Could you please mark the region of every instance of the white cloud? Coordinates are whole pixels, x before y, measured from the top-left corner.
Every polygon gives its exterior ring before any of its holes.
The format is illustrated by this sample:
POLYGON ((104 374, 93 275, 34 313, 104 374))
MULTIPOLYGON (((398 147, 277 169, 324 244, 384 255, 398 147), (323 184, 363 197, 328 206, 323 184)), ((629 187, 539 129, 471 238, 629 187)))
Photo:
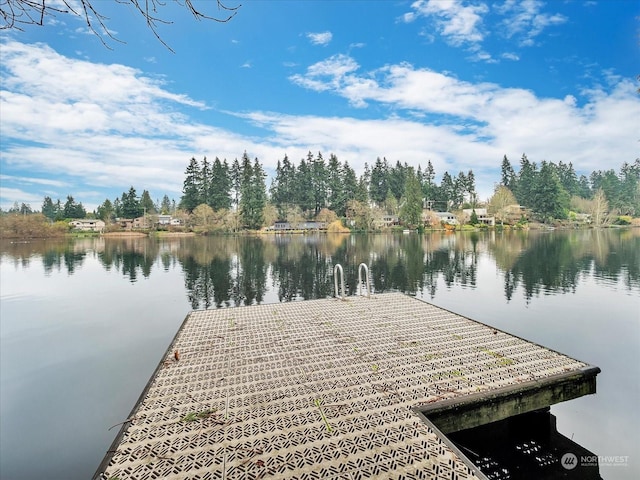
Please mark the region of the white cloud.
MULTIPOLYGON (((339 63, 350 66, 335 77, 314 76, 317 64, 309 67, 307 75, 296 79, 296 83, 304 87, 308 75, 315 91, 330 91, 359 106, 375 103, 389 107, 391 111, 418 112, 423 115, 414 115, 415 123, 406 121, 400 129, 398 120, 370 122, 351 121, 347 130, 353 142, 353 132, 361 129, 353 125, 367 125, 360 130, 374 131, 373 125, 386 125, 388 134, 372 133, 366 137, 375 144, 377 139, 384 138, 377 155, 384 151, 404 152, 394 140, 399 138, 406 142, 406 132, 419 130, 424 139, 419 149, 404 157, 418 161, 426 159, 451 159, 463 169, 479 167, 478 172, 496 167, 498 157, 504 154, 519 155, 525 151, 533 160, 572 161, 587 173, 602 167, 603 159, 609 159, 612 165, 636 158, 637 134, 633 118, 640 118, 640 103, 632 81, 619 78, 609 88, 575 93, 589 96, 581 107, 575 95, 568 95, 561 99, 539 98, 531 91, 517 88, 505 88, 493 83, 474 83, 460 80, 450 75, 425 69, 417 69, 408 64, 390 65, 372 72, 360 72, 354 59, 341 58, 339 63), (463 151, 473 152, 471 162, 463 151), (431 140, 439 146, 430 145, 431 140)), ((294 136, 295 122, 284 121, 285 129, 278 120, 274 129, 288 138, 294 136)), ((323 139, 311 134, 315 142, 323 139)), ((299 126, 307 135, 310 129, 299 126)))
POLYGON ((502 29, 508 38, 514 37, 518 37, 521 46, 530 46, 535 45, 535 39, 548 27, 562 24, 566 22, 567 18, 560 14, 541 13, 544 3, 538 0, 508 0, 497 8, 498 12, 507 17, 502 21, 502 29))
POLYGON ((521 60, 520 59, 520 57, 516 54, 512 52, 506 52, 501 55, 501 57, 504 59, 515 61, 521 60))
POLYGON ((0 106, 2 126, 2 208, 7 208, 17 201, 40 206, 44 193, 30 188, 29 179, 57 179, 39 186, 62 191, 73 186, 72 192, 97 192, 93 198, 76 197, 91 211, 107 197, 105 188, 120 194, 131 186, 148 189, 154 197, 166 194, 179 200, 186 165, 191 156, 233 160, 246 150, 271 172, 285 153, 296 162, 310 151, 332 152, 361 172, 365 162, 372 163, 379 156, 417 166, 431 160, 438 175, 474 169, 480 196, 486 199, 499 175, 500 161, 505 153, 515 163, 524 151, 532 161, 572 161, 577 170, 587 173, 609 165, 614 168, 637 157, 637 120, 640 116, 640 103, 634 82, 608 74, 606 85, 578 92, 567 92, 563 98, 541 98, 528 89, 502 87, 494 83, 465 81, 448 74, 401 63, 366 71, 349 55, 336 55, 308 67, 304 73, 289 77, 295 84, 312 92, 335 94, 356 107, 375 109, 378 118, 322 117, 315 115, 291 115, 275 112, 247 112, 231 114, 255 125, 251 137, 192 120, 188 113, 204 104, 166 89, 163 83, 122 65, 100 65, 63 57, 44 45, 3 44, 3 62, 0 66, 0 106))
POLYGON ((41 178, 33 177, 14 176, 8 175, 0 174, 0 181, 10 181, 23 184, 33 184, 51 186, 61 188, 69 186, 69 184, 65 182, 57 180, 41 178))
POLYGON ((289 77, 291 81, 306 88, 318 91, 322 91, 332 89, 339 89, 347 75, 358 69, 359 65, 349 56, 342 54, 337 54, 325 60, 312 65, 307 70, 305 75, 296 74, 289 77))
POLYGON ((329 30, 324 32, 314 33, 307 33, 306 35, 307 37, 313 45, 319 45, 326 46, 331 42, 332 38, 332 34, 329 30))
POLYGON ((417 0, 411 5, 412 11, 404 15, 405 22, 413 21, 418 16, 434 19, 437 31, 452 45, 458 46, 481 43, 484 38, 482 27, 483 16, 490 10, 485 3, 464 6, 460 0, 417 0))

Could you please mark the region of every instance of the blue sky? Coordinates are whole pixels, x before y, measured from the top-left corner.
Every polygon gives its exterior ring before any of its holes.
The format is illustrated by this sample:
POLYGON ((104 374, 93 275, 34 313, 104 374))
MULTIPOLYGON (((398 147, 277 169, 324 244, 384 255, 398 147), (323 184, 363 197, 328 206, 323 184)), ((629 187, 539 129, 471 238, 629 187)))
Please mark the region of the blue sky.
MULTIPOLYGON (((107 49, 78 17, 60 14, 47 20, 44 27, 28 26, 22 31, 0 31, 0 206, 5 210, 18 201, 40 209, 44 195, 64 201, 69 193, 89 210, 134 186, 139 194, 146 188, 154 200, 166 195, 179 201, 188 159, 240 158, 244 151, 260 160, 270 175, 284 155, 297 162, 309 152, 333 153, 360 173, 378 157, 424 167, 430 159, 438 176, 473 170, 480 199, 488 199, 500 177, 501 158, 506 154, 516 170, 523 152, 533 161, 572 162, 578 174, 618 167, 639 157, 640 105, 636 76, 640 74, 639 29, 640 3, 626 0, 570 1, 508 0, 504 2, 449 0, 384 1, 307 1, 247 0, 228 23, 195 20, 183 9, 169 1, 157 14, 174 23, 158 26, 158 32, 174 53, 161 44, 131 7, 113 1, 95 0, 94 4, 121 43, 105 38, 107 49)), ((207 14, 219 15, 214 2, 196 0, 195 5, 207 14)))

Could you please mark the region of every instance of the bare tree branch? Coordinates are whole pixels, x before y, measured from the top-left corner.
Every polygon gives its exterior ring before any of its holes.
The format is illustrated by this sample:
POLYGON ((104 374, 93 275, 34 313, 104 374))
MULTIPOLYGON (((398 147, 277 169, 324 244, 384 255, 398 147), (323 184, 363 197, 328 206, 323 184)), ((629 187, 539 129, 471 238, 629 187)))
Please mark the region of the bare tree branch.
MULTIPOLYGON (((97 36, 105 47, 111 49, 105 40, 110 40, 125 43, 114 36, 107 24, 109 18, 99 12, 95 6, 96 0, 61 0, 53 6, 51 0, 0 0, 0 30, 15 30, 24 31, 24 26, 44 26, 46 19, 64 15, 70 15, 82 18, 91 32, 97 36)), ((173 52, 169 46, 161 37, 157 29, 159 25, 166 25, 174 23, 159 16, 160 9, 167 7, 168 3, 162 0, 112 0, 116 3, 132 6, 143 18, 147 26, 158 40, 168 49, 173 52)), ((192 0, 171 0, 190 12, 196 20, 205 20, 225 23, 231 20, 237 13, 242 4, 232 7, 225 5, 224 0, 216 0, 216 5, 221 16, 214 16, 206 14, 196 8, 192 0)))

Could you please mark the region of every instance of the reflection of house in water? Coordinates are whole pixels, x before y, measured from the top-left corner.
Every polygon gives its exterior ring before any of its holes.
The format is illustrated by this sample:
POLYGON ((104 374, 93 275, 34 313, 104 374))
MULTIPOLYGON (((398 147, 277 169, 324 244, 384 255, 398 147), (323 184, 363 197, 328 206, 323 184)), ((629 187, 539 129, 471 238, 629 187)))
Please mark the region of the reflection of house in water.
POLYGON ((294 223, 283 221, 276 221, 273 226, 269 228, 269 230, 278 231, 303 230, 323 230, 327 228, 326 222, 309 221, 305 221, 294 223))

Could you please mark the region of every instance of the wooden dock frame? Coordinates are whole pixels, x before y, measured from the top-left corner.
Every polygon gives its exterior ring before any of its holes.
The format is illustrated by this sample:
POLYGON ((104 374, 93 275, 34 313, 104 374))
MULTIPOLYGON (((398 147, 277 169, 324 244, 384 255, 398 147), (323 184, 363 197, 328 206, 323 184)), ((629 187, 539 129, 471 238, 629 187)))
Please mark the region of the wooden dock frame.
POLYGON ((596 367, 403 294, 393 293, 370 296, 326 299, 193 312, 188 315, 96 473, 94 479, 230 479, 343 479, 482 479, 486 478, 446 437, 447 432, 501 419, 595 392, 596 367))

